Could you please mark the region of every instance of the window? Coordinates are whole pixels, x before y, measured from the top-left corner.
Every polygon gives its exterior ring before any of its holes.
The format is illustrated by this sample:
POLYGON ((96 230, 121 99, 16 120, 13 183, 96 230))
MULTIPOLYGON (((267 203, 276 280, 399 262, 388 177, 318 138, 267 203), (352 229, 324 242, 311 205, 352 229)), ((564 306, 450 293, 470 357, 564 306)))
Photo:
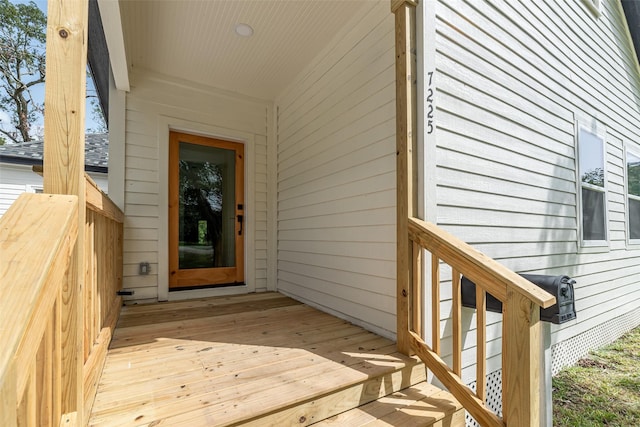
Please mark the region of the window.
POLYGON ((626 156, 626 179, 627 199, 629 239, 630 243, 635 244, 640 244, 640 155, 627 151, 626 156))
POLYGON ((43 192, 43 187, 39 185, 27 185, 26 188, 26 192, 33 193, 42 194, 43 192))
POLYGON ((580 225, 582 246, 607 246, 607 233, 606 186, 604 136, 578 125, 578 155, 579 185, 580 225))

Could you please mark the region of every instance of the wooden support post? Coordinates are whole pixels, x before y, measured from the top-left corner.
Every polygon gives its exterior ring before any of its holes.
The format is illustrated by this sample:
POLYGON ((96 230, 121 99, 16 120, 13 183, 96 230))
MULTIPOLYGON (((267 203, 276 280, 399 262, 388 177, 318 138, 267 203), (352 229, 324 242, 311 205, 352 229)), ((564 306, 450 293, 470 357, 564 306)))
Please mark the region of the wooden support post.
POLYGON ((46 50, 47 80, 45 99, 44 189, 45 193, 77 195, 79 199, 78 218, 78 238, 62 292, 61 305, 61 331, 62 347, 61 351, 62 397, 62 413, 82 413, 83 397, 82 383, 83 373, 83 305, 85 210, 84 147, 88 7, 88 0, 49 1, 46 50))
POLYGON ((413 246, 408 237, 408 218, 415 216, 417 207, 415 190, 416 172, 414 155, 416 142, 416 112, 417 108, 416 89, 415 9, 417 2, 409 0, 391 0, 391 9, 395 16, 396 70, 396 143, 397 165, 397 343, 399 352, 409 355, 411 351, 409 333, 411 311, 410 306, 410 298, 413 270, 411 263, 418 262, 413 253, 413 246))
POLYGON ((506 425, 521 426, 539 426, 540 408, 540 360, 541 338, 540 309, 527 298, 514 290, 508 289, 506 301, 503 306, 503 419, 506 425))

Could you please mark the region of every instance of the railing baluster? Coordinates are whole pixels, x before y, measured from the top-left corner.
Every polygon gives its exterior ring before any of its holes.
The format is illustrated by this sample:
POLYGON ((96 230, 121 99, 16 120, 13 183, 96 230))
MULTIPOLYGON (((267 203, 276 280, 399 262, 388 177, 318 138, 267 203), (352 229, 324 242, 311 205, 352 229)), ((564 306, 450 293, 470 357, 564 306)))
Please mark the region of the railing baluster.
POLYGON ((52 373, 53 363, 52 359, 53 333, 53 313, 51 313, 36 357, 37 370, 36 374, 38 395, 38 414, 37 425, 42 426, 46 426, 53 425, 52 410, 52 379, 53 371, 52 373))
POLYGON ((417 243, 413 242, 413 251, 412 268, 413 266, 411 293, 410 305, 411 313, 412 330, 420 336, 423 336, 422 332, 423 328, 422 311, 422 301, 423 297, 422 280, 422 248, 417 243))
POLYGON ((460 272, 456 269, 452 267, 452 308, 453 330, 453 370, 456 375, 461 376, 462 366, 462 342, 461 319, 461 278, 460 272))
POLYGON ((485 402, 486 394, 486 292, 478 286, 476 289, 476 307, 477 349, 476 348, 477 355, 476 386, 476 393, 479 399, 485 402))
POLYGON ((432 254, 431 268, 432 276, 432 344, 432 350, 438 355, 440 355, 440 267, 440 260, 436 255, 432 254))
POLYGON ((24 425, 29 426, 37 426, 37 364, 34 356, 34 359, 31 363, 29 369, 29 376, 21 405, 21 413, 24 421, 24 425))
MULTIPOLYGON (((93 273, 94 288, 96 293, 96 297, 92 303, 92 308, 93 314, 91 320, 93 324, 94 332, 92 344, 100 333, 103 318, 101 310, 101 304, 103 299, 109 295, 104 288, 104 284, 101 277, 101 272, 108 267, 105 263, 102 253, 108 248, 115 248, 107 244, 110 243, 103 241, 103 233, 108 232, 104 228, 104 217, 92 211, 93 217, 93 247, 92 256, 96 267, 93 273)), ((87 213, 91 210, 88 208, 87 213)))
POLYGON ((85 260, 85 277, 83 306, 84 314, 84 331, 83 362, 86 361, 89 355, 94 337, 92 320, 93 316, 92 307, 92 302, 95 298, 96 290, 94 274, 95 266, 93 261, 94 243, 93 237, 94 233, 94 219, 93 214, 90 210, 86 210, 86 220, 84 242, 85 240, 85 252, 84 256, 85 260))
POLYGON ((62 344, 61 317, 61 308, 62 288, 61 285, 57 291, 56 299, 53 306, 52 321, 52 352, 51 356, 52 360, 52 398, 53 402, 52 407, 52 420, 54 426, 60 419, 62 414, 61 403, 62 399, 61 397, 62 391, 61 387, 62 377, 62 353, 61 348, 62 344))

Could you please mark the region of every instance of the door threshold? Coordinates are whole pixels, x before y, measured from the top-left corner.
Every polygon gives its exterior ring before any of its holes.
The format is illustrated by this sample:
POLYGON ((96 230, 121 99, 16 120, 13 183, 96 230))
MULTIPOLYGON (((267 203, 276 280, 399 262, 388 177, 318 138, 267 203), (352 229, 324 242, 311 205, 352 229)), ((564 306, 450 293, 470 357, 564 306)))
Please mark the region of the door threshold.
POLYGON ((184 288, 169 290, 166 301, 175 301, 198 298, 212 297, 216 296, 239 295, 255 292, 242 282, 241 284, 220 285, 192 288, 184 288))
POLYGON ((189 291, 190 290, 206 289, 221 288, 236 287, 247 286, 243 281, 239 283, 215 284, 191 286, 175 288, 169 288, 169 292, 189 291))

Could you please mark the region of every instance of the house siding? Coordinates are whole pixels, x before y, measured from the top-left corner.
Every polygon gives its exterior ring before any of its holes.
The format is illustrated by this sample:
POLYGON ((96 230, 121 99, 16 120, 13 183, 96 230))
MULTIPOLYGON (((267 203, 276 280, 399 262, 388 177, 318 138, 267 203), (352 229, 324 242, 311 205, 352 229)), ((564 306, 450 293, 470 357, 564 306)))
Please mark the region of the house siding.
MULTIPOLYGON (((436 49, 432 61, 436 70, 436 211, 438 224, 517 272, 569 275, 578 281, 575 289, 577 320, 551 328, 551 345, 580 335, 612 319, 637 310, 640 302, 640 251, 627 246, 626 233, 623 146, 638 149, 640 140, 639 82, 636 58, 626 34, 624 17, 616 0, 603 0, 603 14, 597 18, 582 1, 459 2, 439 0, 435 8, 436 49), (606 180, 609 247, 599 251, 581 250, 576 179, 575 120, 595 121, 606 130, 606 180)), ((500 368, 501 317, 491 315, 488 336, 489 371, 500 368)), ((464 310, 466 324, 472 329, 466 334, 463 376, 470 381, 474 379, 474 359, 475 331, 470 310, 464 310)), ((450 303, 447 299, 443 305, 442 331, 450 344, 450 303)), ((443 296, 450 298, 450 271, 443 271, 443 296)))
POLYGON ((276 101, 278 117, 278 290, 387 336, 395 336, 395 109, 394 24, 387 1, 378 1, 353 20, 276 101))
POLYGON ((163 182, 167 175, 168 150, 167 145, 169 129, 223 138, 245 141, 245 198, 246 202, 245 281, 251 291, 265 291, 267 287, 267 165, 268 103, 235 95, 192 83, 174 81, 169 78, 144 72, 137 72, 132 75, 132 87, 126 98, 125 193, 124 272, 123 287, 135 290, 134 301, 165 299, 168 276, 167 243, 167 189, 163 182), (145 276, 138 275, 139 262, 150 262, 150 274, 145 276))
MULTIPOLYGON (((35 189, 43 189, 43 178, 34 172, 31 165, 7 164, 0 164, 0 217, 6 212, 14 201, 24 192, 35 192, 35 189)), ((89 175, 96 183, 103 192, 108 193, 108 183, 106 174, 89 172, 89 175)))

